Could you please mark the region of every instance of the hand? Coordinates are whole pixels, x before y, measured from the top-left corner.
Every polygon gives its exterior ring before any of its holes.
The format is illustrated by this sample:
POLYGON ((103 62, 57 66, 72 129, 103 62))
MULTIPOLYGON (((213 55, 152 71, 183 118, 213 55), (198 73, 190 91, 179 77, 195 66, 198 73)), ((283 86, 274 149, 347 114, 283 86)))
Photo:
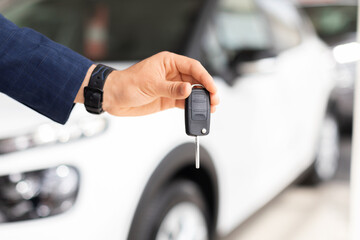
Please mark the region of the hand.
MULTIPOLYGON (((110 114, 118 116, 139 116, 154 113, 175 107, 184 108, 185 99, 191 94, 191 85, 197 83, 201 84, 210 92, 211 104, 211 112, 215 112, 215 106, 219 103, 219 99, 216 93, 217 89, 211 76, 199 62, 190 58, 167 52, 161 52, 138 63, 122 71, 113 71, 108 77, 104 86, 103 109, 110 114)), ((88 70, 91 74, 94 66, 88 70)), ((87 86, 86 80, 82 85, 87 86)), ((78 94, 82 94, 80 90, 78 94)))

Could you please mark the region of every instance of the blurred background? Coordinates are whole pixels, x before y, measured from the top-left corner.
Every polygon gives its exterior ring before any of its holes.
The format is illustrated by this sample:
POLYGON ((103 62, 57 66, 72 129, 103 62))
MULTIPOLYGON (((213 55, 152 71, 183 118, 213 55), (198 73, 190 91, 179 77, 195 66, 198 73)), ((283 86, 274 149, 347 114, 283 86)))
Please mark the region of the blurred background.
MULTIPOLYGON (((236 227, 220 235, 220 239, 233 240, 249 240, 253 239, 280 240, 321 239, 334 240, 347 239, 349 235, 349 193, 352 122, 356 62, 360 59, 360 45, 356 43, 358 6, 356 0, 309 0, 283 1, 277 0, 259 1, 261 15, 273 26, 275 34, 270 38, 262 33, 257 15, 253 14, 253 0, 219 0, 221 8, 219 22, 208 21, 214 26, 221 24, 219 41, 222 49, 218 48, 211 26, 206 36, 207 42, 188 44, 203 38, 194 29, 203 26, 194 24, 196 18, 208 10, 202 1, 176 1, 169 5, 162 1, 141 1, 29 0, 0 0, 0 13, 21 27, 29 27, 97 62, 104 62, 117 67, 117 62, 132 63, 164 50, 170 51, 196 58, 216 77, 221 78, 228 86, 238 86, 233 79, 253 76, 257 73, 272 72, 275 67, 274 60, 284 52, 295 47, 307 38, 315 38, 320 42, 317 46, 331 63, 331 78, 335 81, 324 110, 325 122, 317 127, 321 133, 316 161, 295 177, 276 188, 275 195, 259 207, 255 207, 251 214, 244 214, 236 227), (298 24, 295 30, 291 28, 292 21, 298 24), (207 49, 204 55, 201 50, 202 43, 207 49), (234 17, 233 13, 242 13, 241 17, 234 17), (325 165, 318 159, 324 159, 325 165), (300 15, 300 20, 293 20, 300 15)), ((27 170, 6 174, 6 170, 1 171, 0 184, 0 222, 5 226, 9 222, 30 222, 35 219, 64 214, 73 207, 79 193, 81 171, 75 166, 62 163, 47 169, 32 167, 27 170)), ((37 130, 29 131, 24 135, 17 135, 21 131, 15 126, 0 133, 0 159, 20 150, 24 152, 39 145, 66 143, 71 152, 72 140, 96 136, 108 127, 109 121, 105 119, 89 119, 69 123, 66 129, 51 125, 43 125, 37 130)), ((176 238, 174 234, 164 233, 155 239, 206 239, 203 234, 196 238, 176 238)), ((293 116, 306 125, 307 117, 293 116)), ((300 71, 305 66, 298 63, 296 67, 300 71)), ((257 139, 260 152, 263 142, 257 139)), ((299 128, 299 124, 290 124, 292 128, 299 128)), ((305 85, 311 89, 316 83, 305 85)), ((190 219, 197 219, 197 215, 190 215, 190 219)), ((307 92, 302 92, 303 99, 307 97, 307 92)), ((295 55, 287 60, 296 61, 295 55)), ((238 94, 247 95, 240 90, 238 94)), ((203 224, 199 221, 193 224, 203 224)), ((204 16, 201 21, 206 21, 204 16)))
POLYGON ((340 134, 339 151, 339 165, 334 178, 327 182, 316 186, 296 185, 285 190, 267 206, 262 209, 236 230, 227 239, 307 239, 349 239, 349 215, 350 185, 351 146, 354 90, 354 86, 356 75, 356 63, 359 59, 358 47, 356 43, 358 6, 358 2, 350 0, 296 0, 300 8, 309 18, 317 34, 327 45, 333 53, 337 67, 336 86, 333 93, 334 103, 334 111, 340 134), (273 227, 274 220, 283 227, 277 228, 273 227))

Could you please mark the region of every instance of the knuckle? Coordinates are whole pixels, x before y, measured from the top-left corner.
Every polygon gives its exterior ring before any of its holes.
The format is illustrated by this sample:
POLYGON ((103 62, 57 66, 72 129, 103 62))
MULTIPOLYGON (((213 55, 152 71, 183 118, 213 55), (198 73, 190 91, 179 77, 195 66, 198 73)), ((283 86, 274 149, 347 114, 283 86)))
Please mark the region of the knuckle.
POLYGON ((202 67, 202 65, 200 61, 196 60, 194 60, 194 67, 198 69, 200 67, 202 67))
POLYGON ((176 85, 174 84, 169 84, 168 87, 168 91, 170 96, 175 96, 176 94, 176 85))
POLYGON ((192 70, 195 71, 200 71, 202 66, 200 62, 198 60, 194 60, 193 64, 192 65, 192 70))
POLYGON ((164 56, 171 54, 169 51, 162 51, 158 54, 164 56))

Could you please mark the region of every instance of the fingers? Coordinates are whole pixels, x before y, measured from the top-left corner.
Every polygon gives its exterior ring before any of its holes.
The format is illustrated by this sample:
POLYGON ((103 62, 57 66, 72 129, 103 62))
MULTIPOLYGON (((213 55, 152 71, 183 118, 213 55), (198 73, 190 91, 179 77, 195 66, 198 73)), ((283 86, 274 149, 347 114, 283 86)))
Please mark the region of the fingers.
POLYGON ((198 83, 198 81, 190 75, 186 74, 180 73, 181 76, 178 80, 178 81, 182 81, 191 83, 191 85, 198 83))
POLYGON ((214 113, 216 111, 216 107, 215 106, 211 106, 211 113, 214 113))
POLYGON ((184 109, 185 105, 185 100, 183 99, 179 100, 176 100, 175 105, 175 107, 182 109, 184 109))
POLYGON ((214 82, 212 77, 211 76, 201 64, 199 61, 183 56, 175 54, 172 54, 171 56, 178 71, 183 74, 190 75, 199 83, 203 85, 208 91, 212 93, 216 93, 217 90, 214 82))
POLYGON ((218 94, 210 93, 210 99, 211 105, 215 106, 219 104, 220 102, 220 100, 218 94))
POLYGON ((156 88, 158 92, 157 93, 159 96, 168 98, 177 99, 184 99, 188 97, 190 95, 191 91, 191 84, 186 82, 175 82, 164 81, 160 82, 158 87, 156 88))

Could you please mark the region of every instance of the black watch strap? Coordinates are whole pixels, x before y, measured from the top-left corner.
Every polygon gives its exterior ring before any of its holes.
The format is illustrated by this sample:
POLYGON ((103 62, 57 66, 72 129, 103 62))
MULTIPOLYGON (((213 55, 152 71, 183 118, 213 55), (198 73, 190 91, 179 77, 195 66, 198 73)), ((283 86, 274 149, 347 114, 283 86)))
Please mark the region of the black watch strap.
POLYGON ((108 76, 114 69, 110 67, 106 66, 102 64, 98 64, 93 71, 90 78, 88 86, 84 88, 84 104, 87 111, 94 114, 99 114, 103 112, 102 104, 103 100, 103 89, 106 79, 108 76))

